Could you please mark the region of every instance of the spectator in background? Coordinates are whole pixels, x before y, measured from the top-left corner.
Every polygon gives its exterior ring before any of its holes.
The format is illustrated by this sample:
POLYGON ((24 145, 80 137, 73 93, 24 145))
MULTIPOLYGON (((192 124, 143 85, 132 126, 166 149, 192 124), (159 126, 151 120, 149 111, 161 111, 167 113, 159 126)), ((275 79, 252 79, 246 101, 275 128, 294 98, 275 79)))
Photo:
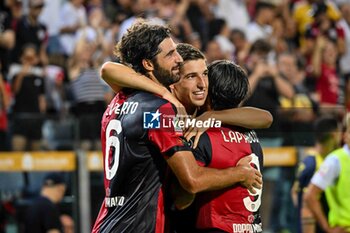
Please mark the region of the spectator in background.
POLYGON ((62 54, 62 49, 59 41, 60 21, 60 10, 59 10, 61 6, 65 0, 45 0, 45 5, 39 17, 39 21, 46 26, 48 34, 47 50, 48 56, 62 54))
POLYGON ((22 54, 20 58, 22 64, 13 64, 10 68, 10 74, 11 86, 14 97, 14 104, 12 109, 13 119, 12 129, 13 133, 12 144, 13 150, 17 151, 30 150, 39 150, 41 147, 41 130, 43 119, 43 115, 46 111, 46 106, 44 78, 44 70, 39 65, 39 55, 36 46, 29 44, 24 47, 22 54))
POLYGON ((327 15, 327 5, 323 2, 318 3, 314 3, 313 8, 311 12, 314 21, 308 25, 307 25, 305 33, 303 38, 303 42, 300 49, 301 53, 305 56, 307 63, 307 76, 306 83, 310 91, 315 92, 317 80, 320 74, 317 74, 319 67, 314 64, 313 57, 317 49, 315 45, 319 39, 319 37, 323 37, 334 41, 336 45, 338 53, 344 53, 345 49, 344 31, 338 24, 327 15))
POLYGON ((163 0, 156 4, 158 13, 158 17, 165 20, 165 21, 170 27, 174 36, 177 40, 188 43, 194 44, 194 46, 200 49, 202 48, 202 43, 200 40, 199 34, 197 32, 193 31, 192 26, 186 14, 188 10, 190 5, 190 1, 184 0, 179 1, 173 0, 163 0))
POLYGON ((272 30, 273 28, 272 35, 270 40, 272 47, 273 45, 274 50, 277 55, 281 53, 286 52, 289 50, 288 46, 287 39, 286 25, 284 20, 283 17, 279 16, 276 16, 272 24, 272 30))
POLYGON ((221 18, 225 20, 230 30, 237 29, 244 30, 247 26, 250 20, 250 17, 248 13, 247 8, 248 1, 236 0, 219 0, 215 1, 211 1, 214 2, 212 7, 214 16, 216 18, 221 18), (232 12, 236 12, 233 15, 232 12))
POLYGON ((280 109, 281 121, 281 127, 283 134, 283 145, 288 146, 310 146, 313 144, 312 123, 318 113, 318 104, 312 98, 310 93, 304 84, 305 76, 305 71, 301 59, 297 57, 294 53, 281 53, 277 59, 277 67, 282 77, 284 78, 293 86, 295 94, 292 98, 280 97, 281 111, 280 109))
POLYGON ((187 39, 188 43, 189 44, 190 44, 196 48, 199 49, 201 49, 203 46, 201 39, 198 32, 192 32, 188 37, 187 39))
POLYGON ((338 23, 327 15, 327 7, 326 3, 323 2, 315 4, 312 12, 313 16, 313 23, 309 24, 306 29, 305 35, 306 43, 310 44, 309 47, 313 47, 318 37, 322 36, 327 38, 336 42, 336 45, 339 53, 342 54, 345 52, 345 48, 344 31, 342 27, 340 27, 338 23))
MULTIPOLYGON (((146 19, 150 19, 154 16, 155 10, 153 3, 155 3, 150 0, 131 0, 131 11, 132 13, 130 17, 121 22, 118 37, 118 41, 120 41, 122 37, 127 31, 127 29, 131 27, 138 17, 142 17, 146 19)), ((160 19, 155 19, 155 23, 156 22, 163 24, 165 22, 160 19)))
POLYGON ((34 199, 31 203, 26 212, 24 225, 25 227, 25 233, 58 233, 63 232, 62 223, 60 217, 60 212, 57 204, 62 201, 66 190, 66 185, 64 179, 62 175, 58 173, 49 173, 44 179, 41 190, 40 196, 34 199))
POLYGON ((87 24, 77 30, 76 35, 76 43, 80 43, 78 41, 85 40, 90 43, 94 43, 96 47, 100 47, 103 48, 104 40, 104 30, 107 25, 106 26, 106 21, 105 16, 101 8, 95 8, 91 9, 88 15, 88 19, 87 24))
MULTIPOLYGON (((327 117, 319 117, 314 125, 313 134, 315 139, 315 143, 313 149, 309 150, 301 163, 299 164, 297 176, 291 192, 293 202, 297 209, 298 233, 307 232, 313 232, 320 233, 325 232, 320 228, 319 224, 314 225, 315 220, 307 205, 304 204, 303 193, 306 192, 306 189, 312 177, 316 171, 318 171, 325 157, 339 146, 341 137, 339 124, 335 118, 327 117)), ((321 194, 320 200, 323 210, 328 214, 328 205, 324 194, 321 194)))
POLYGON ((10 102, 10 97, 6 88, 5 83, 5 82, 1 73, 0 74, 0 151, 3 151, 8 150, 7 145, 7 132, 8 128, 7 119, 7 112, 10 102))
POLYGON ((59 40, 63 50, 63 54, 67 56, 73 55, 74 50, 75 45, 76 47, 76 34, 77 30, 83 27, 87 24, 87 16, 86 11, 83 5, 84 0, 70 0, 65 2, 63 6, 61 7, 60 12, 60 33, 59 40))
MULTIPOLYGON (((312 24, 314 20, 312 12, 314 11, 317 4, 322 4, 322 3, 326 4, 326 13, 329 18, 334 21, 338 21, 340 19, 341 15, 337 7, 332 1, 324 0, 307 0, 305 1, 301 1, 296 4, 294 9, 292 13, 293 14, 293 18, 297 26, 299 36, 305 35, 306 30, 308 26, 308 25, 312 24)), ((301 36, 299 42, 302 47, 303 45, 303 39, 301 36)))
POLYGON ((69 62, 68 73, 70 81, 70 89, 73 99, 72 113, 78 116, 81 141, 81 149, 88 150, 94 149, 96 150, 100 149, 100 121, 106 106, 106 101, 109 101, 113 96, 107 85, 101 81, 99 74, 100 63, 93 56, 96 50, 96 45, 93 43, 86 42, 86 40, 80 40, 76 48, 74 53, 69 62))
POLYGON ((243 31, 239 29, 235 29, 231 31, 230 38, 235 48, 234 57, 235 62, 241 66, 244 67, 245 62, 247 57, 248 57, 250 47, 250 43, 248 42, 245 34, 244 31, 243 31))
POLYGON ((325 159, 320 168, 313 176, 305 194, 305 200, 318 223, 323 230, 328 233, 346 233, 350 231, 350 209, 349 205, 350 195, 349 191, 350 181, 349 175, 350 171, 350 115, 348 114, 345 118, 346 130, 344 134, 344 140, 345 144, 340 148, 330 153, 325 159), (325 193, 329 208, 328 219, 325 211, 322 207, 320 200, 320 194, 325 193))
POLYGON ((348 112, 350 109, 350 65, 349 67, 350 61, 350 2, 348 1, 344 1, 344 2, 340 4, 340 8, 342 15, 343 19, 340 20, 339 25, 343 30, 344 32, 345 44, 346 50, 344 54, 340 57, 340 73, 345 83, 346 88, 345 89, 345 104, 347 108, 348 112))
POLYGON ((132 13, 131 9, 132 3, 132 1, 126 0, 110 0, 104 2, 104 6, 103 9, 105 13, 108 20, 117 24, 120 25, 121 22, 130 17, 131 17, 132 13))
POLYGON ((246 69, 248 70, 250 87, 251 87, 252 94, 244 104, 248 106, 252 106, 268 110, 273 115, 274 121, 269 129, 262 131, 257 131, 261 142, 266 141, 269 146, 280 146, 281 144, 278 110, 280 106, 279 100, 280 96, 284 96, 290 99, 294 96, 293 86, 280 75, 277 68, 269 54, 272 48, 269 42, 261 39, 252 44, 246 64, 246 69))
POLYGON ((337 47, 335 42, 323 36, 319 36, 316 41, 316 43, 312 59, 313 69, 314 76, 316 77, 316 91, 322 112, 326 112, 339 114, 343 114, 343 108, 340 97, 341 93, 339 82, 340 81, 339 76, 337 72, 337 66, 338 52, 337 47))
POLYGON ((210 63, 216 60, 221 60, 225 58, 225 56, 223 52, 222 52, 219 44, 216 40, 213 40, 209 41, 206 47, 205 52, 205 56, 207 59, 208 63, 210 63))
POLYGON ((210 9, 211 5, 211 2, 204 0, 193 0, 195 1, 190 1, 190 4, 186 13, 187 16, 191 24, 193 31, 195 31, 199 33, 201 39, 204 46, 208 43, 210 39, 208 37, 208 22, 209 22, 214 19, 214 16, 210 9))
MULTIPOLYGON (((0 65, 1 63, 0 70, 1 75, 5 75, 8 70, 9 54, 9 53, 13 48, 15 45, 15 34, 14 29, 13 29, 11 24, 12 22, 11 11, 6 11, 5 7, 5 3, 3 3, 3 6, 0 6, 1 10, 0 11, 0 65)), ((17 4, 12 4, 15 6, 22 6, 22 2, 17 2, 17 4)))
POLYGON ((234 53, 235 49, 233 43, 229 40, 230 34, 230 30, 225 20, 221 19, 213 19, 213 20, 209 22, 209 39, 211 40, 215 40, 219 45, 221 51, 224 55, 225 59, 232 60, 233 60, 234 53))
POLYGON ((263 39, 270 40, 270 38, 272 34, 272 26, 271 26, 275 16, 275 9, 276 9, 274 5, 268 2, 263 1, 259 1, 256 3, 255 10, 255 18, 248 25, 245 32, 247 39, 250 43, 254 43, 255 41, 259 39, 263 39))
POLYGON ((15 47, 12 53, 12 62, 18 62, 23 48, 27 44, 32 44, 36 46, 38 50, 39 54, 39 60, 40 64, 44 65, 48 65, 48 59, 46 51, 48 37, 47 30, 45 26, 39 22, 39 16, 44 5, 44 0, 29 0, 29 13, 21 18, 18 23, 15 31, 16 35, 16 42, 15 47))

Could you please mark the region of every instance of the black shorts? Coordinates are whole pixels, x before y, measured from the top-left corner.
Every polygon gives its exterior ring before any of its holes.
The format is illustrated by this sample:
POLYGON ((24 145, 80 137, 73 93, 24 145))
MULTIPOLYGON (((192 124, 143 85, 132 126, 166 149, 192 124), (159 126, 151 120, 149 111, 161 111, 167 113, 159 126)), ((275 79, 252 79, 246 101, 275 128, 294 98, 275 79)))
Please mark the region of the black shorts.
POLYGON ((16 117, 16 113, 14 113, 12 124, 12 129, 13 135, 20 135, 32 140, 40 140, 42 137, 42 133, 43 117, 42 117, 38 115, 37 117, 24 115, 22 117, 19 113, 16 117))

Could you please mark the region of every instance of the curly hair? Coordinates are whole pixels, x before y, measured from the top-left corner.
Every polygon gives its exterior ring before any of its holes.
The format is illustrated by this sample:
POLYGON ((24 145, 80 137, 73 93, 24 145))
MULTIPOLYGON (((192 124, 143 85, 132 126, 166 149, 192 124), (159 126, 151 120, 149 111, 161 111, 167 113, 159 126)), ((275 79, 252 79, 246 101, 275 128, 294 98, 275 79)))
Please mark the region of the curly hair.
POLYGON ((211 103, 212 108, 215 110, 220 110, 238 107, 240 103, 241 103, 247 98, 249 90, 249 84, 248 79, 246 74, 241 67, 228 60, 219 60, 215 61, 208 66, 208 74, 209 86, 208 93, 211 103))
POLYGON ((159 45, 163 40, 171 36, 171 32, 169 28, 165 26, 153 24, 149 22, 142 20, 138 20, 132 27, 128 29, 126 33, 115 47, 114 53, 118 57, 121 62, 130 66, 136 71, 145 74, 145 70, 142 64, 142 59, 148 59, 153 61, 156 55, 161 52, 159 45))

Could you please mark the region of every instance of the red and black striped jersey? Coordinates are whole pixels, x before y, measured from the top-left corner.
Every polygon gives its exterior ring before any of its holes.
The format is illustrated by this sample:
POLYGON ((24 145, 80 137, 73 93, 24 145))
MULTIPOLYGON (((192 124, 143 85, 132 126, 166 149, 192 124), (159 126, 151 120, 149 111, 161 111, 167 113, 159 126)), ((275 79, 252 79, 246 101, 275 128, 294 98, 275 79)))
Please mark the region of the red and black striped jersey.
POLYGON ((165 209, 167 192, 165 193, 168 169, 166 158, 173 155, 176 151, 190 150, 180 138, 182 131, 176 131, 170 121, 175 115, 175 109, 169 102, 155 95, 143 92, 134 92, 128 95, 120 92, 110 103, 103 116, 101 130, 101 136, 104 164, 104 176, 105 198, 96 221, 92 232, 119 232, 135 232, 139 233, 164 232, 165 224, 165 209))
MULTIPOLYGON (((216 228, 226 231, 224 232, 245 233, 262 232, 261 225, 261 219, 259 211, 261 203, 261 190, 257 190, 256 194, 252 194, 240 184, 237 184, 228 188, 216 191, 204 192, 197 195, 196 200, 197 217, 196 228, 201 229, 207 229, 216 228)), ((210 129, 201 136, 198 146, 193 152, 198 162, 204 166, 220 169, 236 166, 239 160, 246 156, 252 155, 251 165, 260 171, 263 164, 263 155, 261 146, 255 132, 251 130, 235 127, 228 128, 222 127, 218 129, 214 128, 210 129)))

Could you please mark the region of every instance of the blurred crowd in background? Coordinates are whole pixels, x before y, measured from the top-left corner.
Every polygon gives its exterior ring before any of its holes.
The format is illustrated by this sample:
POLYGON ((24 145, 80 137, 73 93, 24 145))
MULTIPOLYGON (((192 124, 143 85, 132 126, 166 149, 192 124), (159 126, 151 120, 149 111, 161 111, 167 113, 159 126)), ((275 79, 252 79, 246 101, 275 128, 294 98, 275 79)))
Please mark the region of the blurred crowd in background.
MULTIPOLYGON (((115 94, 100 78, 99 69, 104 62, 116 59, 113 54, 114 47, 128 28, 139 17, 170 26, 175 40, 192 44, 204 52, 209 63, 218 59, 229 59, 245 68, 249 75, 251 95, 245 104, 269 110, 275 119, 270 129, 258 131, 263 146, 310 146, 314 145, 313 122, 322 115, 331 115, 340 121, 350 108, 350 0, 45 0, 2 0, 0 7, 0 151, 75 150, 100 150, 100 121, 106 106, 115 94)), ((290 180, 283 192, 288 192, 295 173, 293 168, 266 172, 266 179, 290 180)), ((276 207, 276 218, 275 230, 288 229, 291 220, 278 212, 284 209, 276 207)))
POLYGON ((0 150, 8 150, 71 149, 77 146, 86 150, 99 149, 99 128, 100 118, 106 105, 115 93, 99 79, 99 68, 103 62, 116 59, 113 55, 114 46, 137 17, 142 17, 158 23, 170 25, 176 41, 189 43, 203 50, 209 63, 217 59, 230 59, 245 68, 249 75, 252 94, 246 105, 255 106, 269 110, 274 115, 274 123, 269 130, 261 132, 260 137, 267 139, 268 146, 293 145, 312 145, 311 124, 317 116, 324 114, 336 114, 339 120, 350 107, 350 85, 348 81, 350 73, 350 21, 350 2, 346 0, 87 0, 5 0, 1 2, 0 21, 0 65, 1 69, 0 98, 0 150), (74 117, 79 125, 78 129, 64 130, 73 124, 67 120, 67 115, 74 117), (78 145, 72 143, 74 135, 77 135, 78 145))

